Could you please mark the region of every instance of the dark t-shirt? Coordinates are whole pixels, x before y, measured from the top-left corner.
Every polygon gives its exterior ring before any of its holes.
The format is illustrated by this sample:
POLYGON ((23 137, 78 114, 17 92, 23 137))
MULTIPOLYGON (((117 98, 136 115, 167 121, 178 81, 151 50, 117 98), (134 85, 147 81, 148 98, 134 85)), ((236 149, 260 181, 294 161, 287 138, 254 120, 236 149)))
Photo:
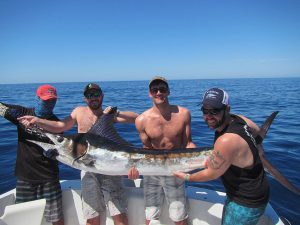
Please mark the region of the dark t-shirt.
POLYGON ((269 185, 264 170, 262 163, 260 159, 258 151, 256 147, 256 143, 254 139, 248 126, 244 120, 237 116, 231 114, 231 119, 229 124, 223 131, 219 133, 215 132, 215 141, 219 137, 225 133, 233 133, 238 135, 245 140, 248 144, 251 151, 253 155, 253 165, 246 168, 242 168, 232 165, 228 169, 221 177, 223 183, 225 187, 228 197, 239 204, 243 205, 247 207, 258 207, 263 205, 267 203, 269 198, 269 185))
MULTIPOLYGON (((5 118, 17 126, 18 138, 18 143, 17 156, 15 168, 15 176, 20 179, 34 183, 53 181, 59 179, 58 161, 48 158, 43 155, 43 149, 39 146, 26 140, 33 140, 45 142, 49 142, 49 139, 41 137, 34 133, 32 129, 29 128, 25 129, 19 122, 16 118, 26 115, 35 115, 33 108, 27 108, 20 106, 16 105, 2 104, 8 107, 5 111, 3 117, 5 118)), ((54 115, 45 119, 58 121, 58 118, 54 115)))

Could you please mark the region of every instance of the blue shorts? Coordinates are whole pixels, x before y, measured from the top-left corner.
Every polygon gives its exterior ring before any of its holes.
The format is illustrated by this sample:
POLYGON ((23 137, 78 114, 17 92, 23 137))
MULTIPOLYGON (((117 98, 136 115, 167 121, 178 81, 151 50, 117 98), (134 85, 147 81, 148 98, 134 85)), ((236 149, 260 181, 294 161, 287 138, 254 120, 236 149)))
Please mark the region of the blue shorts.
POLYGON ((175 177, 171 176, 144 176, 144 186, 145 208, 146 220, 158 220, 161 213, 161 206, 165 195, 169 209, 169 216, 173 222, 179 222, 184 220, 188 218, 186 206, 185 186, 184 181, 175 177))
POLYGON ((33 183, 26 181, 18 179, 16 186, 16 203, 20 203, 46 198, 46 205, 44 213, 44 216, 47 222, 56 222, 63 218, 62 203, 62 196, 61 187, 59 181, 55 181, 43 183, 33 183))
POLYGON ((264 213, 267 204, 260 207, 254 208, 246 207, 238 204, 231 200, 227 197, 227 198, 224 205, 222 219, 222 225, 255 225, 257 224, 259 219, 264 213))

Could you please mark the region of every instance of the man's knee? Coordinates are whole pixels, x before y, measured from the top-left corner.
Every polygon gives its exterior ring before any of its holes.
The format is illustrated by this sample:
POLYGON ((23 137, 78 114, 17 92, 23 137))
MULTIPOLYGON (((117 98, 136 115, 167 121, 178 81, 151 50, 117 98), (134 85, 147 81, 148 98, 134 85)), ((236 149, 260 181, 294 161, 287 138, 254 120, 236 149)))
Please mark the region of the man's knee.
POLYGON ((151 207, 146 207, 145 213, 146 219, 147 220, 149 221, 154 220, 158 220, 160 215, 160 211, 159 207, 153 206, 151 207))
POLYGON ((185 206, 182 202, 178 201, 174 201, 170 204, 169 209, 169 213, 171 220, 175 222, 179 222, 184 220, 187 219, 188 216, 187 215, 185 206))

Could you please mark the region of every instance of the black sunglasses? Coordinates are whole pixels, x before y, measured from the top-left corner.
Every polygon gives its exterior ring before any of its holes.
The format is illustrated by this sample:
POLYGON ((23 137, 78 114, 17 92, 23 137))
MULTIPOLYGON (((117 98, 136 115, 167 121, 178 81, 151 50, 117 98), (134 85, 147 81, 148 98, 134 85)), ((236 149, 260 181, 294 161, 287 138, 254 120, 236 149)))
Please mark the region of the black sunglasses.
POLYGON ((154 87, 150 89, 150 92, 154 94, 158 93, 158 91, 161 93, 167 93, 168 91, 169 90, 165 87, 154 87))
POLYGON ((96 98, 100 97, 102 93, 100 92, 90 92, 86 93, 85 97, 88 99, 96 98))
POLYGON ((203 107, 201 107, 201 111, 203 112, 203 115, 209 115, 207 114, 214 116, 218 114, 223 110, 224 110, 224 108, 218 109, 206 109, 203 107))

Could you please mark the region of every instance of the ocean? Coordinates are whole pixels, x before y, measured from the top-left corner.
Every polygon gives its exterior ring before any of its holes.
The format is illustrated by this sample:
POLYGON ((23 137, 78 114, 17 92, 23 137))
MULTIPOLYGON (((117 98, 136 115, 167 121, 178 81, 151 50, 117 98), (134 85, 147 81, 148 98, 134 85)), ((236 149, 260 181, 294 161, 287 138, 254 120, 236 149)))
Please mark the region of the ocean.
MULTIPOLYGON (((225 89, 229 94, 232 113, 245 115, 259 125, 274 111, 280 112, 274 121, 264 141, 265 154, 268 160, 286 176, 296 187, 300 188, 300 178, 299 174, 300 164, 300 78, 254 78, 252 79, 212 79, 190 80, 170 80, 169 84, 171 92, 169 98, 170 103, 183 106, 191 110, 192 120, 192 134, 193 142, 198 146, 212 146, 214 132, 208 129, 202 118, 199 105, 202 95, 207 88, 218 87, 225 89)), ((153 105, 148 95, 148 81, 119 81, 117 82, 98 82, 104 91, 104 106, 116 106, 122 111, 130 110, 140 113, 153 105)), ((16 127, 5 119, 0 118, 0 163, 0 190, 1 194, 15 187, 14 167, 16 156, 17 136, 16 127)), ((280 216, 288 219, 291 224, 300 224, 300 197, 285 188, 272 177, 267 175, 271 186, 271 192, 270 203, 280 216)), ((75 107, 85 104, 83 97, 83 89, 86 83, 52 83, 57 89, 59 97, 54 113, 60 118, 68 116, 75 107)), ((0 102, 31 107, 34 103, 36 88, 41 84, 13 84, 5 85, 1 84, 0 89, 0 102)), ((122 124, 116 126, 121 136, 136 146, 142 147, 134 125, 122 124)), ((79 179, 79 171, 68 166, 60 164, 60 179, 79 179)), ((188 185, 203 187, 216 190, 225 191, 220 181, 216 181, 201 183, 189 183, 188 185)), ((75 133, 76 129, 72 129, 67 133, 75 133)))

